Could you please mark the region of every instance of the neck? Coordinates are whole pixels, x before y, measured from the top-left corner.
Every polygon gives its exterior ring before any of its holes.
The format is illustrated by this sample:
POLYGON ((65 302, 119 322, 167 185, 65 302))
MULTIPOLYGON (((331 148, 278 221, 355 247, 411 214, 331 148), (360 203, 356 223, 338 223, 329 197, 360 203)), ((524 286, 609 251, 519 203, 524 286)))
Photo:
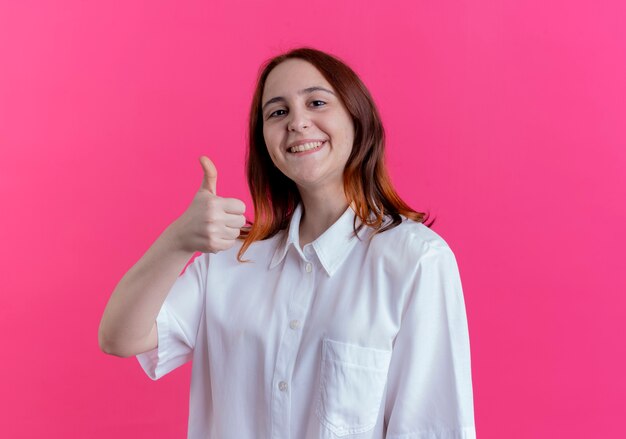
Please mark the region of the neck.
POLYGON ((347 208, 349 204, 343 192, 338 196, 337 192, 331 193, 308 193, 304 190, 300 190, 300 194, 302 199, 304 209, 302 218, 300 222, 299 237, 301 247, 315 240, 340 218, 347 208))

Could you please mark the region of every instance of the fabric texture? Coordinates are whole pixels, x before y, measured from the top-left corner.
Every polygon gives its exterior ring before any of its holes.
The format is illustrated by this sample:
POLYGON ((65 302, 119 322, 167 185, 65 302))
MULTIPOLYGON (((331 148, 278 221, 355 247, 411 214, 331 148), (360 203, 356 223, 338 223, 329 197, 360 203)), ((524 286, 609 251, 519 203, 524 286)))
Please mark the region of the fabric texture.
POLYGON ((157 317, 158 347, 136 357, 150 378, 157 379, 189 361, 193 361, 191 383, 188 434, 189 439, 211 438, 398 439, 475 439, 468 328, 462 289, 456 259, 446 242, 430 228, 407 219, 389 231, 371 236, 373 231, 365 226, 356 237, 353 231, 354 213, 350 207, 321 237, 301 248, 299 244, 299 225, 303 207, 297 206, 288 229, 267 240, 254 243, 245 254, 246 264, 236 261, 238 246, 222 253, 200 255, 176 281, 157 317))

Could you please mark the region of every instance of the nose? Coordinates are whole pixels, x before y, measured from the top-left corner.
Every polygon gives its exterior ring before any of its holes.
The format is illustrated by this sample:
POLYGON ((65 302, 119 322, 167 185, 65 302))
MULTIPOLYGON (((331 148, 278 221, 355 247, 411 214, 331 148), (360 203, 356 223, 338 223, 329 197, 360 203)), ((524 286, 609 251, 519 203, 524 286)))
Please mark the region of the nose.
POLYGON ((287 127, 288 131, 301 131, 310 127, 311 123, 303 111, 292 110, 289 115, 291 117, 288 121, 287 127))

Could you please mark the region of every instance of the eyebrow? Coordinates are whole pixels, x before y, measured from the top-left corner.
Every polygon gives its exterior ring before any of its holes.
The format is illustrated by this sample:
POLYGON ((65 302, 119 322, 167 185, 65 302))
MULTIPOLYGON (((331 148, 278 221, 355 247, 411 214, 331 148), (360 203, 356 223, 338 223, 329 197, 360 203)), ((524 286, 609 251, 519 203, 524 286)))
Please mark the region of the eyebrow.
MULTIPOLYGON (((335 96, 337 95, 334 92, 330 90, 320 86, 312 86, 299 91, 298 93, 299 95, 312 93, 316 91, 323 91, 331 94, 335 96)), ((287 100, 283 97, 279 96, 278 97, 274 97, 268 100, 262 107, 263 112, 267 106, 273 103, 278 102, 283 102, 287 100)))

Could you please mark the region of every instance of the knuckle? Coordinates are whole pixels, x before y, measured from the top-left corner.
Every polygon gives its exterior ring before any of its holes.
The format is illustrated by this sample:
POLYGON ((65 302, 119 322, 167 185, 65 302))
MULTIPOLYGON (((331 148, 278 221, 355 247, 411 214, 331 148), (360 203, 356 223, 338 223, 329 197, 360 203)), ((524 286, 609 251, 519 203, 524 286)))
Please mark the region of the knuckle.
POLYGON ((218 249, 219 245, 219 244, 214 238, 210 237, 207 240, 207 246, 212 249, 214 250, 218 249))
POLYGON ((220 203, 220 199, 217 197, 210 194, 206 194, 206 197, 205 204, 208 210, 215 210, 219 209, 220 203))
POLYGON ((214 239, 214 235, 215 236, 219 233, 221 228, 216 224, 212 222, 207 226, 207 233, 210 239, 214 239))

